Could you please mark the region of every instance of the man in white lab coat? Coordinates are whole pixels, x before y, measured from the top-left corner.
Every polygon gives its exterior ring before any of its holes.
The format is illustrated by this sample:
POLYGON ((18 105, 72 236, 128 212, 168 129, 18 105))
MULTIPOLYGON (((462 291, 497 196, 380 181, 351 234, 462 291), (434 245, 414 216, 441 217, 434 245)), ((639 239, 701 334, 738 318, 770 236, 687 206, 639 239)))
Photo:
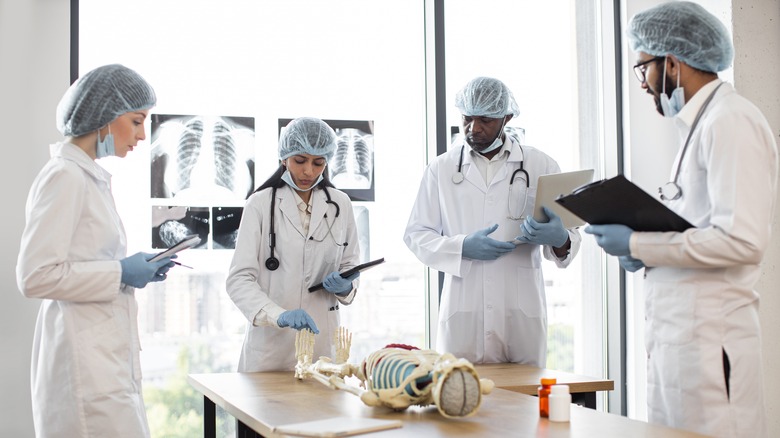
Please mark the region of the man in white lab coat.
POLYGON ((734 52, 728 32, 718 19, 693 2, 665 3, 635 15, 629 26, 629 40, 638 57, 635 72, 644 89, 654 97, 657 110, 666 117, 673 117, 682 142, 668 183, 659 191, 669 207, 695 226, 683 232, 636 232, 622 225, 592 225, 585 229, 607 253, 620 257, 621 266, 632 272, 645 267, 646 345, 648 356, 648 412, 650 421, 715 436, 765 437, 767 432, 764 415, 760 329, 758 308, 759 296, 754 287, 761 274, 760 263, 770 241, 771 226, 777 193, 778 154, 772 131, 761 112, 716 75, 730 65, 734 52))
POLYGON ((436 158, 425 171, 403 240, 418 259, 430 267, 445 273, 440 308, 436 349, 476 363, 494 363, 513 362, 545 366, 547 329, 546 302, 541 264, 541 254, 561 267, 567 267, 578 252, 581 238, 577 230, 564 228, 559 217, 547 209, 548 221, 540 223, 531 217, 539 175, 561 172, 558 164, 549 156, 530 146, 521 146, 517 138, 505 134, 506 123, 518 114, 518 107, 509 89, 498 79, 479 77, 469 82, 456 96, 456 104, 462 115, 464 136, 446 153, 436 158))

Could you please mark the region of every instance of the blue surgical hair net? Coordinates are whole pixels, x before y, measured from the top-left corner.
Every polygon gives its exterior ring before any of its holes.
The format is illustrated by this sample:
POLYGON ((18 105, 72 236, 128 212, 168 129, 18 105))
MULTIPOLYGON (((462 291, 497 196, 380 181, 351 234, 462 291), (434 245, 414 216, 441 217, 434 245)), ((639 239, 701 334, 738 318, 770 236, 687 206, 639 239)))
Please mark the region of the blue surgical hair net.
POLYGON ((507 115, 511 114, 515 117, 519 115, 519 108, 511 92, 505 84, 499 80, 487 77, 477 77, 468 83, 456 94, 455 105, 464 116, 480 116, 492 118, 501 118, 507 115))
POLYGON ((90 71, 75 81, 64 94, 57 107, 56 114, 57 129, 66 137, 77 137, 99 129, 126 113, 151 108, 156 104, 156 96, 152 87, 135 71, 118 64, 112 64, 99 67, 90 71))
POLYGON ((336 135, 334 131, 330 126, 320 119, 311 117, 301 117, 293 120, 282 130, 279 141, 279 159, 282 160, 294 155, 307 154, 325 157, 329 162, 335 152, 336 148, 336 135))
POLYGON ((727 29, 721 21, 698 4, 685 1, 676 1, 659 5, 636 14, 629 23, 628 34, 629 43, 635 52, 642 52, 655 56, 673 55, 692 67, 707 72, 719 72, 726 69, 731 64, 734 54, 732 42, 727 29))

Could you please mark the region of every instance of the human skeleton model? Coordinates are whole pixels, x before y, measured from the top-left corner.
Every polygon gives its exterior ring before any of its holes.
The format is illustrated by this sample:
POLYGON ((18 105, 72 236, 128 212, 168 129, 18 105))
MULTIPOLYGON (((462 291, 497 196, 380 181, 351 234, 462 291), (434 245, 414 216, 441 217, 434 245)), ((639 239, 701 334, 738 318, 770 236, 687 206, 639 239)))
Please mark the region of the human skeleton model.
POLYGON ((433 350, 422 350, 403 345, 393 344, 372 353, 358 365, 347 363, 351 342, 351 334, 341 326, 334 335, 336 350, 335 361, 323 356, 313 364, 314 334, 308 330, 300 330, 296 336, 296 358, 295 377, 299 379, 310 377, 334 389, 344 390, 358 396, 367 406, 383 406, 402 411, 412 405, 426 406, 434 403, 441 414, 447 417, 467 417, 477 412, 481 402, 481 395, 490 393, 495 385, 493 381, 479 378, 472 364, 464 359, 456 359, 451 353, 441 354, 433 350), (360 380, 360 387, 348 385, 343 378, 352 376, 360 380))

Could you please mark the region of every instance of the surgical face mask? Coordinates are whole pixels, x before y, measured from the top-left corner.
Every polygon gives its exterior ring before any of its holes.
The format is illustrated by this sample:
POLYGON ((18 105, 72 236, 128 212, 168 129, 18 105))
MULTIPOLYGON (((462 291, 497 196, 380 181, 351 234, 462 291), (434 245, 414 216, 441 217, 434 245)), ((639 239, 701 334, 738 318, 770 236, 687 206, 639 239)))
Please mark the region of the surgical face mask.
POLYGON ((98 131, 97 138, 96 157, 101 158, 115 155, 115 150, 114 137, 110 131, 110 125, 108 125, 108 132, 101 142, 99 129, 98 131))
POLYGON ((322 173, 320 174, 316 182, 312 186, 307 189, 303 189, 297 186, 294 181, 290 172, 287 168, 283 174, 282 173, 281 179, 286 183, 292 188, 298 191, 303 192, 309 191, 319 184, 324 178, 322 173))
POLYGON ((662 110, 665 117, 673 117, 679 113, 685 103, 684 91, 683 87, 680 87, 680 71, 678 67, 677 86, 672 92, 671 98, 665 93, 666 75, 666 68, 667 64, 665 60, 664 66, 662 92, 659 97, 662 110))

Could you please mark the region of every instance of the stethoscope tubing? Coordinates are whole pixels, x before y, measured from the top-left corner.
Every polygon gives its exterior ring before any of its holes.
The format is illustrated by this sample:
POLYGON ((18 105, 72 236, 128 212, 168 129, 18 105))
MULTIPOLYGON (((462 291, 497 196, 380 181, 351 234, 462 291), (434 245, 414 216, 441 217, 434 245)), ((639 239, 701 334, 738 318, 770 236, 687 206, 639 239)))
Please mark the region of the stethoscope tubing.
MULTIPOLYGON (((270 209, 270 228, 269 238, 270 256, 266 259, 265 264, 266 268, 272 271, 277 270, 280 264, 279 259, 275 257, 276 238, 275 231, 275 203, 277 187, 273 187, 272 189, 270 209)), ((322 189, 324 190, 326 197, 326 204, 330 204, 334 206, 336 210, 334 220, 340 216, 340 207, 337 202, 333 201, 326 186, 322 185, 322 189)), ((331 237, 333 237, 331 231, 329 226, 329 233, 331 233, 331 237)), ((327 212, 324 217, 327 219, 327 212)), ((343 243, 346 245, 347 242, 343 243)))

